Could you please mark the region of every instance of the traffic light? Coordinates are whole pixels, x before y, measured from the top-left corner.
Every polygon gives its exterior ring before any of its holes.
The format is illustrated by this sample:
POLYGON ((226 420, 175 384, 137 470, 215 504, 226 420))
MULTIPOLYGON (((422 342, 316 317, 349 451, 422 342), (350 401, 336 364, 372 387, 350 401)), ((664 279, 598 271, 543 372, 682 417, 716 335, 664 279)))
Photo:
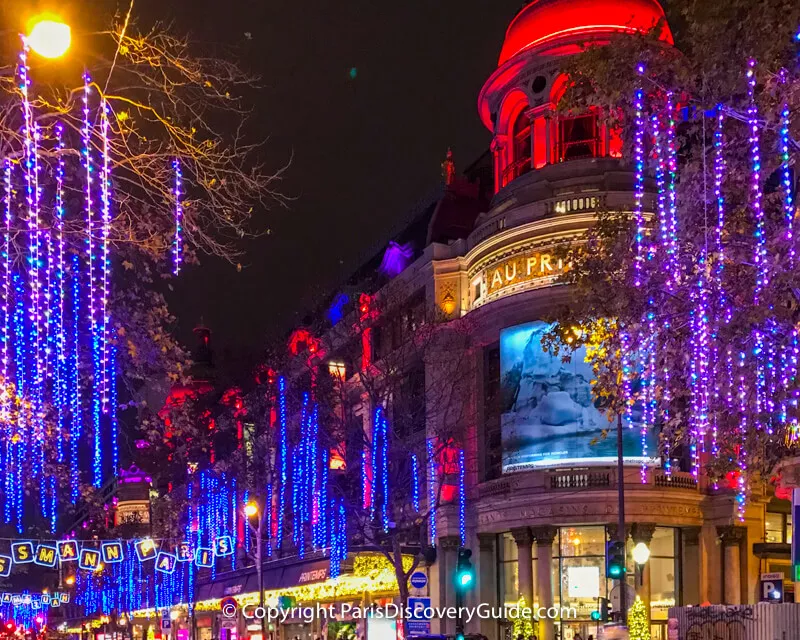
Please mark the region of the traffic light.
POLYGON ((609 599, 600 597, 598 603, 598 610, 592 612, 590 617, 594 621, 607 622, 609 619, 609 599))
POLYGON ((611 541, 607 543, 606 554, 606 578, 619 579, 623 578, 626 572, 625 551, 625 543, 618 541, 611 541))
POLYGON ((474 586, 475 580, 475 571, 470 560, 473 552, 469 549, 461 548, 458 552, 457 564, 455 578, 455 585, 457 590, 463 593, 469 590, 474 586))

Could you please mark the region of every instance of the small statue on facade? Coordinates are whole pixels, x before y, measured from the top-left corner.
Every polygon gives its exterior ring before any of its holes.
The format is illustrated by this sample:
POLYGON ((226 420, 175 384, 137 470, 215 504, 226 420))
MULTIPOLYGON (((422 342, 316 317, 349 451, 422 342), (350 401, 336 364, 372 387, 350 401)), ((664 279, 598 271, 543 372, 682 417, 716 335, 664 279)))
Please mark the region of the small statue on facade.
POLYGON ((454 183, 456 172, 452 149, 448 147, 446 158, 441 164, 442 172, 442 176, 444 179, 445 185, 450 185, 454 183))

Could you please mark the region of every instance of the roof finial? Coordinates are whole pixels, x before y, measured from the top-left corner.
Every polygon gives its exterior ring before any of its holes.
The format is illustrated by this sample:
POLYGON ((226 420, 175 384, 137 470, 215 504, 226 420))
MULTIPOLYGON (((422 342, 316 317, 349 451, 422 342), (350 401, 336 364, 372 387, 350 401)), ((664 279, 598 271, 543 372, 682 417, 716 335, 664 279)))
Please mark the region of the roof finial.
POLYGON ((454 182, 456 173, 452 149, 448 147, 446 158, 441 165, 442 171, 442 175, 444 179, 445 185, 449 186, 454 182))

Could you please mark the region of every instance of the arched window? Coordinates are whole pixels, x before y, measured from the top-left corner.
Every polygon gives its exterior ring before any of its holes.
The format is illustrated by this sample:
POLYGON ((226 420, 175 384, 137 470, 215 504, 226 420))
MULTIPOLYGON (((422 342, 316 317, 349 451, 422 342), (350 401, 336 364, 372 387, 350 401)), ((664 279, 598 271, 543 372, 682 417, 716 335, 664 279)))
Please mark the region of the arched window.
POLYGON ((557 157, 560 162, 583 158, 593 158, 599 156, 600 138, 596 113, 589 112, 575 117, 560 117, 558 123, 558 142, 557 157))
POLYGON ((532 133, 531 120, 523 109, 515 119, 511 132, 511 156, 509 164, 504 173, 504 184, 532 170, 531 147, 531 137, 532 133))

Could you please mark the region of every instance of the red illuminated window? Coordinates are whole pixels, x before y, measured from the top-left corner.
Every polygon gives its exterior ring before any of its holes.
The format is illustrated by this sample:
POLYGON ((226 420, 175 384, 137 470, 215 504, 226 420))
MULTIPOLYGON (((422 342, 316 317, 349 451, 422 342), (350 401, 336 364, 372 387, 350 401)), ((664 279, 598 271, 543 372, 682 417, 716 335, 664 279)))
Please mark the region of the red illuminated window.
POLYGON ((591 113, 579 116, 560 118, 558 122, 558 150, 557 157, 560 162, 584 158, 593 158, 598 156, 599 144, 599 134, 596 114, 591 113))
POLYGON ((531 121, 527 114, 523 111, 514 122, 512 130, 512 143, 510 163, 506 168, 504 172, 504 183, 506 184, 512 180, 532 170, 531 153, 531 142, 532 130, 531 121))

